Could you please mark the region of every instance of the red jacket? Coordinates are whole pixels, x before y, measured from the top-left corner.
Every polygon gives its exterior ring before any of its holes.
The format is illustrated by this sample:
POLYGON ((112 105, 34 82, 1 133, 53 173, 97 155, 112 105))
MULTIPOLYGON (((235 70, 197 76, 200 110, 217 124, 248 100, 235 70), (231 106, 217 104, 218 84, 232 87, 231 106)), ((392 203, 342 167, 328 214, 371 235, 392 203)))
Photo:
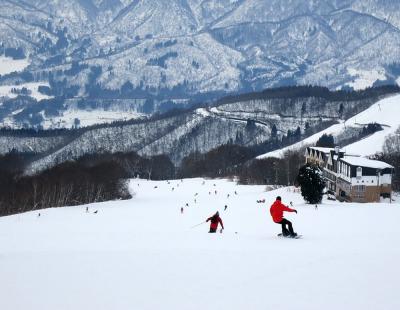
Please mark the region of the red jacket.
POLYGON ((279 223, 283 218, 283 213, 284 211, 291 212, 295 212, 295 210, 288 207, 281 203, 281 201, 277 200, 276 200, 272 205, 270 209, 270 213, 275 223, 279 223))
POLYGON ((209 218, 208 217, 207 222, 210 221, 211 221, 210 228, 213 229, 217 230, 218 226, 218 224, 221 224, 221 227, 224 228, 224 226, 222 220, 219 216, 213 216, 209 218))

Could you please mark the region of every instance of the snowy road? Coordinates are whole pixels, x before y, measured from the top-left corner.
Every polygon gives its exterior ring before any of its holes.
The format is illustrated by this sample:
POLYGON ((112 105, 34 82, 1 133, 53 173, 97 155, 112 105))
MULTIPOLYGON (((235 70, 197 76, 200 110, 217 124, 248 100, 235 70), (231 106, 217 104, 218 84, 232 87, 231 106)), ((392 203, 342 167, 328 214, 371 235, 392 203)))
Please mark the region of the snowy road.
POLYGON ((137 195, 131 200, 111 202, 90 205, 88 214, 83 207, 52 209, 30 213, 0 218, 0 309, 10 310, 131 309, 185 309, 261 309, 300 310, 375 309, 394 310, 400 309, 398 294, 400 273, 400 227, 397 222, 400 217, 400 204, 343 204, 327 201, 317 209, 304 204, 298 193, 289 192, 287 188, 265 193, 263 186, 238 186, 234 183, 222 180, 193 180, 162 182, 132 181, 131 186, 137 195), (289 214, 287 218, 293 220, 296 231, 304 235, 303 240, 278 239, 279 226, 271 222, 268 210, 270 205, 278 194, 282 196, 284 204, 292 200, 299 214, 289 214), (218 209, 226 227, 224 234, 208 234, 207 224, 190 229, 214 213, 218 209), (255 200, 266 198, 266 204, 257 204, 255 200), (179 211, 188 202, 183 215, 179 211), (225 203, 229 209, 223 211, 225 203))

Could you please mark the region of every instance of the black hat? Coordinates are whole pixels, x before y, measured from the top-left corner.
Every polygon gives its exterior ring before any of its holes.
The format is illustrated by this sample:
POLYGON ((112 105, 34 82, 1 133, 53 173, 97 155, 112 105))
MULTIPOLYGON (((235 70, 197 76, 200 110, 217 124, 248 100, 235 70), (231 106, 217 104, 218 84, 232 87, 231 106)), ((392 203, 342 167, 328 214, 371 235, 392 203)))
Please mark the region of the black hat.
POLYGON ((279 196, 277 196, 276 199, 277 200, 281 201, 281 197, 279 196))

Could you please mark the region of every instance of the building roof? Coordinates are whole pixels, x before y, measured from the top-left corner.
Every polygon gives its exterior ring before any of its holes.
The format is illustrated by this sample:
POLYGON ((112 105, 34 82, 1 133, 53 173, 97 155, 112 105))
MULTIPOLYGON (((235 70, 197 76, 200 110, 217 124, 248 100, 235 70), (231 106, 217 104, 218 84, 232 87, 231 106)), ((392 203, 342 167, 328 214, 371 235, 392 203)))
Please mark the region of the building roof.
POLYGON ((311 147, 309 148, 323 153, 331 153, 329 152, 335 150, 334 148, 320 147, 311 147))
POLYGON ((366 167, 378 169, 395 168, 394 167, 384 162, 376 160, 371 160, 363 157, 349 156, 345 156, 345 157, 340 159, 340 160, 354 166, 366 167))

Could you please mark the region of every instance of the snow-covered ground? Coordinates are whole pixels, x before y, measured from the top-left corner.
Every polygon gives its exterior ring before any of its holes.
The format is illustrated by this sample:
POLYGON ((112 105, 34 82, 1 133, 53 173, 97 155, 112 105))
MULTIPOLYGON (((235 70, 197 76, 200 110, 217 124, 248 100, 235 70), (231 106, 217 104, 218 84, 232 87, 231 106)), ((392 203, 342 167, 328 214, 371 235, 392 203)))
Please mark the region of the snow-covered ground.
POLYGON ((259 156, 258 159, 273 157, 282 158, 285 152, 289 150, 298 150, 305 146, 314 145, 323 134, 337 136, 345 130, 346 126, 363 126, 375 122, 383 125, 383 130, 375 133, 359 141, 349 145, 343 148, 346 152, 366 156, 373 155, 382 151, 383 146, 386 136, 395 132, 400 127, 400 95, 395 95, 379 101, 369 108, 340 124, 333 125, 324 130, 317 133, 299 142, 284 148, 267 153, 259 156))
POLYGON ((44 116, 44 120, 41 124, 43 128, 47 129, 52 128, 71 128, 75 126, 75 119, 79 119, 79 126, 82 127, 105 123, 111 123, 115 121, 119 121, 128 120, 141 117, 144 115, 134 111, 118 111, 99 109, 91 110, 69 109, 65 111, 61 111, 59 116, 46 117, 44 116))
POLYGON ((384 69, 378 70, 359 70, 351 68, 348 68, 347 72, 348 70, 349 75, 353 77, 355 79, 351 82, 345 84, 351 87, 355 90, 362 90, 373 86, 373 84, 377 81, 383 81, 387 79, 385 74, 385 70, 384 69))
POLYGON ((24 83, 17 85, 4 85, 0 86, 0 97, 5 97, 14 98, 18 96, 17 94, 13 93, 12 94, 12 89, 15 88, 19 90, 23 88, 29 89, 28 90, 32 93, 28 96, 35 98, 38 102, 39 101, 43 99, 49 99, 53 97, 43 94, 38 91, 39 86, 49 86, 49 84, 45 82, 31 82, 29 83, 24 83))
POLYGON ((89 205, 89 213, 85 213, 86 206, 43 210, 8 217, 0 218, 0 309, 18 310, 109 309, 186 309, 252 309, 334 310, 341 309, 362 310, 371 309, 400 310, 398 291, 400 243, 400 204, 349 204, 327 201, 317 208, 304 204, 299 194, 288 187, 265 193, 263 186, 240 186, 225 180, 211 180, 187 179, 168 183, 133 180, 130 187, 137 193, 132 200, 101 203, 89 205), (292 220, 296 231, 304 236, 302 240, 282 239, 276 236, 281 228, 270 220, 269 207, 279 193, 285 203, 293 202, 299 214, 289 213, 287 218, 292 220), (226 228, 224 233, 208 234, 207 223, 191 229, 216 211, 220 212, 226 228), (255 200, 266 198, 266 204, 257 204, 255 200), (182 215, 179 209, 187 204, 182 215))
POLYGON ((0 75, 5 75, 12 72, 16 72, 23 71, 30 63, 29 59, 25 58, 26 59, 15 60, 9 57, 1 56, 0 57, 0 75))

